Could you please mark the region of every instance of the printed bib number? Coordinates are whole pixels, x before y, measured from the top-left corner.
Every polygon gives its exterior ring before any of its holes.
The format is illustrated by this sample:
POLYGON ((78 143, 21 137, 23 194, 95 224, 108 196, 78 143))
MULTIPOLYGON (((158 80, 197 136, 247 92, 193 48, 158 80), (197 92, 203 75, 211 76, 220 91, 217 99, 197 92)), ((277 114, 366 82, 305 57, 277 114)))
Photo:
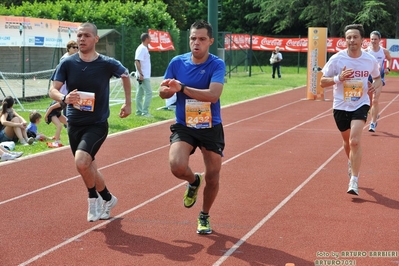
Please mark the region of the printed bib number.
POLYGON ((362 80, 347 80, 343 82, 344 90, 344 101, 349 102, 353 101, 357 101, 362 97, 363 93, 363 84, 362 80))
POLYGON ((186 107, 185 111, 186 115, 186 123, 187 127, 198 128, 196 129, 211 128, 212 126, 211 102, 204 102, 198 101, 194 99, 186 99, 186 107))
POLYGON ((78 91, 77 93, 80 95, 80 100, 79 102, 74 104, 73 107, 81 111, 85 111, 94 112, 95 97, 95 93, 78 91))

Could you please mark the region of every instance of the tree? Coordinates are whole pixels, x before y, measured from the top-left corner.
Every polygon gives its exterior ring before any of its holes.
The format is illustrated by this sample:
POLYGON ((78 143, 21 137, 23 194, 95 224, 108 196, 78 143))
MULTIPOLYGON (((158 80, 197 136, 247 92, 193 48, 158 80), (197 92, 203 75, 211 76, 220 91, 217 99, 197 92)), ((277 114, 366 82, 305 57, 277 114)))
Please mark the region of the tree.
MULTIPOLYGON (((99 29, 116 29, 123 36, 122 40, 115 40, 116 44, 116 51, 118 59, 122 61, 126 58, 125 66, 134 71, 134 55, 136 47, 140 44, 140 34, 146 31, 150 28, 160 30, 169 31, 175 38, 178 42, 178 36, 175 21, 168 13, 166 4, 159 0, 149 0, 145 2, 141 1, 137 2, 127 1, 123 4, 118 0, 103 1, 91 0, 82 0, 72 4, 70 0, 41 1, 35 0, 33 4, 27 1, 18 6, 12 5, 8 7, 0 3, 0 14, 41 18, 60 20, 75 22, 92 22, 96 24, 99 29)), ((153 73, 157 75, 162 75, 169 60, 162 59, 163 53, 154 53, 151 59, 158 63, 153 65, 153 73)))
POLYGON ((340 37, 346 24, 361 23, 364 25, 367 32, 377 29, 384 33, 386 38, 395 36, 395 28, 397 32, 399 27, 398 0, 305 0, 283 0, 279 1, 269 0, 246 0, 246 3, 252 4, 259 9, 259 12, 252 12, 245 17, 250 20, 257 20, 261 22, 276 22, 272 32, 281 33, 299 24, 308 27, 328 27, 330 37, 340 37))

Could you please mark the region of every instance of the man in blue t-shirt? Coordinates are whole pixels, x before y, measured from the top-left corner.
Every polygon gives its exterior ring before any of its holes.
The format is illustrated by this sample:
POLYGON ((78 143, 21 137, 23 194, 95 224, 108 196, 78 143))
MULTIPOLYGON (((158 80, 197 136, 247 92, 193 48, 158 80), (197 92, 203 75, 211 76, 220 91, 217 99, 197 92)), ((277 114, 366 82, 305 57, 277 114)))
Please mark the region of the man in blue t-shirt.
POLYGON ((201 20, 192 24, 190 30, 190 46, 191 52, 177 56, 172 59, 166 71, 159 93, 162 99, 171 98, 176 92, 176 123, 171 126, 169 160, 172 173, 179 179, 186 180, 188 184, 184 197, 184 207, 189 208, 195 204, 199 188, 204 177, 206 183, 202 208, 198 218, 197 234, 210 234, 212 230, 209 221, 209 211, 217 195, 219 187, 219 181, 223 152, 225 144, 221 115, 220 98, 223 89, 225 72, 225 64, 221 59, 209 53, 209 48, 214 42, 211 25, 207 22, 201 20), (204 173, 194 173, 188 165, 189 157, 197 147, 202 151, 205 168, 204 173))
POLYGON ((131 112, 131 84, 128 70, 117 60, 102 55, 96 52, 95 46, 99 39, 96 26, 91 23, 83 23, 78 27, 77 36, 77 42, 79 46, 79 52, 66 58, 58 65, 49 94, 52 99, 67 104, 68 134, 70 146, 75 159, 76 168, 81 175, 88 190, 88 208, 87 221, 92 222, 101 219, 109 219, 111 209, 117 204, 117 198, 108 191, 103 176, 99 171, 95 162, 95 156, 108 135, 109 99, 109 81, 112 76, 121 77, 125 94, 125 102, 122 106, 119 116, 125 119, 131 112), (59 91, 65 81, 68 85, 68 94, 64 95, 59 91))

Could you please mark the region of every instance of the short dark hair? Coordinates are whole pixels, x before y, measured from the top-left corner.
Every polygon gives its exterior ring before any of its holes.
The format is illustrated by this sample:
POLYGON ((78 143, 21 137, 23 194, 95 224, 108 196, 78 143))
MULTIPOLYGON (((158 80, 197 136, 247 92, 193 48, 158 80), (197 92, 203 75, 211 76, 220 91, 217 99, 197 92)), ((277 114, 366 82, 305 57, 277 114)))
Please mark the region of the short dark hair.
POLYGON ((29 115, 29 119, 31 123, 35 123, 37 119, 43 118, 42 117, 42 116, 39 112, 35 111, 32 111, 29 115))
POLYGON ((344 29, 345 36, 348 30, 352 30, 353 29, 358 30, 362 38, 366 37, 365 36, 365 32, 362 24, 350 24, 352 25, 347 25, 344 29))
POLYGON ((149 33, 142 33, 140 37, 141 41, 144 42, 147 38, 151 38, 150 37, 149 33))
POLYGON ((380 38, 378 39, 381 39, 381 33, 378 31, 373 31, 369 34, 372 35, 376 35, 380 38))
POLYGON ((78 28, 92 28, 92 33, 95 35, 93 36, 98 36, 98 30, 96 25, 92 23, 88 22, 85 22, 81 24, 78 28))
POLYGON ((200 29, 204 28, 207 29, 208 34, 209 38, 213 38, 213 31, 212 27, 210 23, 204 20, 198 20, 191 25, 190 30, 191 31, 193 29, 200 29))

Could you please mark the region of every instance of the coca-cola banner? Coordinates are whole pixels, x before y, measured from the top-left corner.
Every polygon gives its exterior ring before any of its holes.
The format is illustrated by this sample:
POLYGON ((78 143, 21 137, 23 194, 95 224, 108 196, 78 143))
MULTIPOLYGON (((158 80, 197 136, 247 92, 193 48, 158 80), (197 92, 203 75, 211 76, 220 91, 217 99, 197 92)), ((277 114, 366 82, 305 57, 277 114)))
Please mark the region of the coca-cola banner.
POLYGON ((151 42, 150 42, 148 47, 149 51, 164 51, 175 50, 170 34, 167 32, 149 29, 148 32, 151 38, 151 42))
MULTIPOLYGON (((280 51, 293 52, 308 52, 308 38, 288 38, 268 37, 253 35, 252 38, 252 50, 270 51, 274 50, 276 46, 280 46, 280 51)), ((250 49, 250 35, 246 34, 225 34, 225 50, 238 50, 242 49, 245 50, 250 49)), ((327 51, 331 53, 335 53, 341 50, 346 49, 346 43, 344 38, 327 38, 327 51)), ((363 48, 367 48, 370 43, 370 38, 365 38, 363 42, 363 48)), ((381 45, 386 48, 386 39, 381 39, 381 45)))

